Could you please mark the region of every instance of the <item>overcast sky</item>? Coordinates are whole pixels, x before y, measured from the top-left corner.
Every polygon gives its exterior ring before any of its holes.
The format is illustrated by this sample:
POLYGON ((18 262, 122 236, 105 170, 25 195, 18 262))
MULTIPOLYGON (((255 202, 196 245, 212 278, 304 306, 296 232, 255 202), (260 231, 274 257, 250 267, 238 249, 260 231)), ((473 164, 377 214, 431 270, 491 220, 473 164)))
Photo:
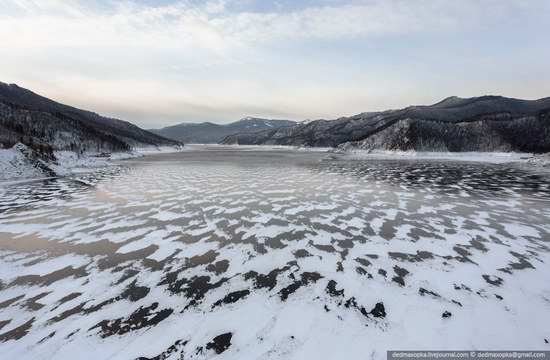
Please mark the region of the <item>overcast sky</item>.
POLYGON ((186 122, 231 122, 247 116, 298 120, 323 118, 330 119, 367 111, 404 107, 413 104, 430 104, 452 95, 467 97, 490 94, 530 99, 550 96, 550 1, 546 0, 345 0, 285 0, 155 1, 151 0, 123 1, 0 0, 0 81, 14 83, 61 102, 130 121, 147 128, 186 122))

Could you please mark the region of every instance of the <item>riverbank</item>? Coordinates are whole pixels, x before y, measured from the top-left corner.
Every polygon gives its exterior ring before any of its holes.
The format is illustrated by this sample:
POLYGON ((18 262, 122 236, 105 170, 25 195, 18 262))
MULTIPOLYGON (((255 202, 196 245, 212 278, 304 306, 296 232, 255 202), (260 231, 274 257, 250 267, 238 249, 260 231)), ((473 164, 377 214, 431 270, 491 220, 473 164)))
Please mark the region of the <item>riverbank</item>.
POLYGON ((546 171, 550 170, 550 153, 536 154, 531 153, 509 152, 427 152, 405 151, 395 151, 373 150, 374 151, 359 150, 341 151, 334 149, 330 153, 347 160, 443 160, 487 163, 498 164, 512 164, 524 168, 529 168, 546 171))
POLYGON ((19 143, 8 149, 0 149, 0 183, 4 183, 42 179, 63 176, 70 176, 74 171, 91 170, 109 166, 112 161, 129 159, 155 153, 181 151, 182 147, 157 147, 137 148, 127 152, 102 153, 92 152, 88 152, 81 154, 70 151, 55 151, 51 154, 43 154, 36 151, 23 144, 19 143))
POLYGON ((501 164, 513 163, 521 167, 536 168, 545 170, 550 169, 550 154, 541 154, 506 152, 491 153, 483 152, 426 152, 404 151, 365 151, 361 150, 349 151, 336 151, 330 148, 318 148, 282 146, 214 145, 192 145, 183 147, 175 146, 136 148, 128 152, 100 153, 89 152, 82 154, 69 151, 54 151, 52 156, 41 154, 20 143, 9 149, 0 149, 0 184, 12 182, 26 181, 63 176, 69 176, 75 172, 89 171, 111 165, 113 161, 130 159, 148 155, 175 152, 186 150, 207 150, 206 147, 218 150, 264 151, 268 152, 276 150, 326 152, 331 155, 348 160, 442 160, 479 162, 501 164))
POLYGON ((331 152, 350 159, 365 160, 371 159, 374 160, 399 159, 444 159, 462 161, 489 162, 490 163, 506 163, 522 161, 523 162, 534 158, 535 154, 531 153, 503 152, 437 152, 397 151, 375 150, 370 151, 364 150, 342 151, 335 150, 331 152))

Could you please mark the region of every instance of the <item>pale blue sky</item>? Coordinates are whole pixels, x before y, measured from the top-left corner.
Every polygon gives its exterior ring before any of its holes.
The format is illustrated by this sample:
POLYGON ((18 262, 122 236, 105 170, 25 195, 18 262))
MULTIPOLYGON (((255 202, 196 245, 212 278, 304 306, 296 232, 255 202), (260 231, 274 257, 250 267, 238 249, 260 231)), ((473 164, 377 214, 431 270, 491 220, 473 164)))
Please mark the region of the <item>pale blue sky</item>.
POLYGON ((323 118, 330 119, 362 112, 404 107, 413 104, 430 104, 452 95, 466 97, 491 94, 530 99, 550 96, 550 1, 542 0, 370 0, 270 1, 250 0, 124 1, 0 0, 0 81, 13 82, 59 101, 130 121, 144 127, 158 127, 183 122, 231 122, 247 116, 301 120, 323 118))

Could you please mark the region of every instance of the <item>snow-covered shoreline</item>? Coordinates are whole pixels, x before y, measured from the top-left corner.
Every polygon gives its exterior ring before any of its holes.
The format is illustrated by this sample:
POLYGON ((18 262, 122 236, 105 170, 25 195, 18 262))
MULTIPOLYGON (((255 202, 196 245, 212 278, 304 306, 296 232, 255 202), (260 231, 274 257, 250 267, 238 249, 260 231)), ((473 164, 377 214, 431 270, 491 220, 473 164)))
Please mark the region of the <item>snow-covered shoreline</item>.
POLYGON ((19 143, 8 149, 0 149, 0 184, 5 185, 29 181, 33 181, 57 177, 69 176, 75 172, 79 172, 83 170, 90 171, 112 165, 112 161, 125 160, 139 157, 156 153, 164 153, 182 151, 182 147, 175 147, 171 146, 159 147, 136 148, 129 152, 100 153, 94 152, 89 152, 82 154, 70 151, 54 151, 53 155, 56 159, 50 159, 46 156, 42 156, 25 145, 19 143))
POLYGON ((550 153, 545 153, 543 154, 537 154, 535 155, 531 158, 524 162, 526 164, 532 166, 534 166, 546 168, 550 170, 550 153))
POLYGON ((129 152, 99 153, 91 152, 79 154, 69 151, 57 151, 53 153, 55 160, 48 160, 26 146, 20 143, 9 149, 0 149, 0 184, 5 185, 26 181, 32 181, 62 176, 69 176, 75 172, 90 171, 112 165, 113 161, 124 160, 150 155, 203 149, 209 147, 222 149, 227 148, 238 149, 242 151, 275 151, 279 150, 298 151, 326 152, 347 160, 444 160, 478 162, 500 164, 513 163, 521 166, 546 169, 550 167, 550 154, 546 154, 491 152, 426 152, 404 151, 387 151, 377 150, 373 151, 357 150, 344 152, 334 151, 330 148, 301 147, 277 145, 241 145, 193 144, 182 147, 176 146, 152 147, 137 147, 129 152))
POLYGON ((336 148, 326 147, 301 147, 285 145, 241 145, 233 144, 227 145, 223 144, 189 144, 193 150, 202 147, 234 148, 243 151, 265 151, 278 150, 299 151, 324 152, 336 155, 347 160, 445 160, 477 162, 500 164, 514 163, 534 167, 550 167, 550 153, 541 154, 512 152, 436 152, 414 151, 368 150, 359 150, 335 151, 336 148))
POLYGON ((510 152, 428 152, 406 151, 372 150, 374 151, 360 150, 340 152, 331 152, 334 154, 350 160, 383 160, 408 159, 412 160, 416 159, 423 160, 445 160, 466 161, 492 163, 500 164, 516 162, 528 163, 530 160, 538 158, 541 154, 510 152))

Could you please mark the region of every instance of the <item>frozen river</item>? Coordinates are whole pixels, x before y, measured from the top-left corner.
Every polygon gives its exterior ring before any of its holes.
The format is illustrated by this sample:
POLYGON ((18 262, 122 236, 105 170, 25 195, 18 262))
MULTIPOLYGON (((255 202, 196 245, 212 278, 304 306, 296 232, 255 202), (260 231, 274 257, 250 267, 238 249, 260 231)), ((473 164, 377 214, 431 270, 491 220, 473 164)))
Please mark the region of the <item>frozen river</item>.
POLYGON ((403 160, 353 161, 320 152, 209 147, 176 153, 153 155, 112 166, 97 173, 83 173, 72 177, 0 186, 0 359, 134 359, 138 358, 205 359, 386 359, 386 350, 429 349, 550 349, 550 178, 506 165, 430 160, 403 160))

